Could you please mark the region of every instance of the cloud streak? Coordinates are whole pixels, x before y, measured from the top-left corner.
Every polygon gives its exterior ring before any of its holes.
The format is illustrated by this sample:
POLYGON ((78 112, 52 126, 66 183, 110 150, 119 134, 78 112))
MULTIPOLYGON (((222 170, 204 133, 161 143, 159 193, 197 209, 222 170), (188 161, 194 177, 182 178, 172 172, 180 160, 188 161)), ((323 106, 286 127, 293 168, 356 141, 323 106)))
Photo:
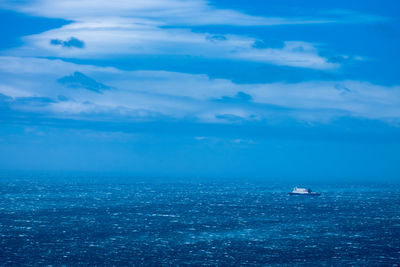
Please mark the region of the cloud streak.
POLYGON ((66 25, 59 29, 52 30, 36 35, 25 37, 26 46, 12 50, 10 55, 76 58, 87 58, 91 59, 104 58, 120 58, 132 55, 189 55, 207 58, 231 59, 257 62, 287 66, 317 69, 334 69, 340 66, 319 55, 318 46, 312 43, 293 41, 283 42, 283 47, 253 47, 257 40, 253 38, 234 35, 221 35, 217 37, 204 33, 195 33, 187 29, 167 29, 149 25, 143 25, 130 21, 118 21, 84 22, 78 22, 66 25), (70 36, 76 36, 80 39, 85 40, 85 49, 65 49, 61 46, 53 46, 48 40, 66 39, 70 36))
POLYGON ((0 57, 0 94, 8 97, 7 103, 16 110, 32 111, 59 117, 72 116, 77 119, 102 119, 96 116, 102 114, 103 118, 115 117, 129 119, 152 120, 161 118, 180 119, 217 123, 239 123, 246 121, 278 120, 288 118, 311 122, 326 122, 339 117, 352 117, 379 120, 396 124, 400 122, 400 87, 385 87, 359 81, 323 82, 315 81, 292 84, 281 83, 261 84, 236 84, 226 79, 211 79, 206 75, 198 75, 161 71, 124 71, 113 68, 106 68, 68 63, 63 61, 32 58, 0 57), (107 84, 116 89, 103 91, 101 95, 92 90, 88 90, 81 86, 73 90, 57 82, 59 77, 72 72, 83 73, 97 81, 107 84))
POLYGON ((223 34, 216 35, 205 33, 194 32, 187 28, 179 28, 180 26, 219 25, 244 26, 266 26, 308 24, 370 22, 383 20, 382 18, 345 12, 335 12, 326 17, 303 18, 262 17, 248 15, 234 10, 214 8, 209 2, 201 0, 184 1, 180 0, 162 0, 132 1, 128 0, 108 1, 71 0, 63 1, 35 0, 18 2, 6 1, 1 6, 31 15, 48 17, 63 18, 72 22, 62 27, 24 38, 25 46, 11 51, 8 55, 95 59, 102 58, 121 58, 132 55, 189 55, 198 57, 250 61, 285 66, 326 70, 334 69, 340 67, 340 62, 331 60, 321 55, 317 44, 297 41, 267 40, 258 40, 247 36, 223 34), (67 48, 82 48, 86 49, 64 49, 67 48))
POLYGON ((225 25, 248 26, 266 26, 298 24, 340 23, 369 22, 380 21, 385 19, 377 16, 360 14, 343 10, 335 10, 328 12, 320 12, 320 16, 315 18, 301 17, 290 18, 280 17, 265 17, 248 15, 241 12, 229 9, 221 9, 213 7, 208 1, 202 0, 149 0, 145 1, 135 0, 120 0, 114 1, 100 0, 95 2, 88 0, 68 0, 62 1, 40 0, 34 0, 30 1, 4 1, 1 6, 32 15, 48 17, 62 18, 75 21, 92 21, 98 18, 108 18, 112 17, 127 18, 137 18, 142 20, 165 25, 225 25))

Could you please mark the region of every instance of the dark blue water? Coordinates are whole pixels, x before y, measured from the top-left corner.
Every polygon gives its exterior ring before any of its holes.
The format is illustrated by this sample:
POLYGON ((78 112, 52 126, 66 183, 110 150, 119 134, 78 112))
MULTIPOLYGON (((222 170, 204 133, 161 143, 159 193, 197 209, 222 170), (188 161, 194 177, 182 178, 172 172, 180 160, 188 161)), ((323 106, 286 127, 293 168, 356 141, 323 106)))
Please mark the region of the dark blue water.
POLYGON ((0 265, 90 265, 202 265, 267 265, 292 266, 297 265, 318 266, 322 265, 341 266, 345 265, 396 266, 400 263, 400 190, 398 186, 314 186, 314 190, 323 192, 321 197, 288 196, 287 192, 293 189, 285 185, 278 185, 235 183, 134 183, 124 184, 116 182, 110 183, 25 182, 1 181, 0 189, 0 265))

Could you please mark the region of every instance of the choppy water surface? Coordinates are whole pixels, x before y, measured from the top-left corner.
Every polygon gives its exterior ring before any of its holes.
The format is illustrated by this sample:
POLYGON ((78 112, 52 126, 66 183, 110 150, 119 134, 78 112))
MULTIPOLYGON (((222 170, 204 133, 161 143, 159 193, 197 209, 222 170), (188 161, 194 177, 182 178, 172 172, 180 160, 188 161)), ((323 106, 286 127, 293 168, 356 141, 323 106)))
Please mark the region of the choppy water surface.
POLYGON ((232 265, 236 264, 258 265, 262 264, 271 265, 383 265, 396 266, 400 261, 400 189, 395 186, 346 187, 318 186, 313 189, 324 192, 321 197, 287 196, 290 187, 242 184, 150 183, 127 184, 109 183, 79 183, 3 182, 0 185, 0 260, 1 265, 139 265, 182 265, 189 264, 232 265))

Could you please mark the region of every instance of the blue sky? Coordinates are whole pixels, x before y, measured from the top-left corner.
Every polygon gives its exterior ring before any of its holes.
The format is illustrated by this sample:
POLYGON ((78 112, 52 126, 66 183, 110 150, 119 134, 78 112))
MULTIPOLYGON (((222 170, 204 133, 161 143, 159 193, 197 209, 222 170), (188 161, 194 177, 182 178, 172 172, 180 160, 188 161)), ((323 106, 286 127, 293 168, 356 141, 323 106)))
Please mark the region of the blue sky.
POLYGON ((261 178, 275 181, 295 179, 397 181, 400 173, 400 91, 399 54, 400 40, 399 4, 395 1, 225 1, 182 0, 106 1, 69 0, 65 1, 34 0, 30 1, 1 1, 0 9, 0 170, 84 171, 127 172, 140 176, 261 178))

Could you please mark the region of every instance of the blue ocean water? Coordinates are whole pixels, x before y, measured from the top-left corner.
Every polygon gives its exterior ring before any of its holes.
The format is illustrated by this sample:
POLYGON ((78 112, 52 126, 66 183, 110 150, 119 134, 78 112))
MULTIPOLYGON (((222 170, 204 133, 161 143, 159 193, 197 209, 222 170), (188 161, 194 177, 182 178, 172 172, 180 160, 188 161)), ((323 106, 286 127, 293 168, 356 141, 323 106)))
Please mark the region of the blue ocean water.
POLYGON ((399 186, 369 185, 314 185, 313 190, 322 192, 321 197, 288 196, 287 192, 293 189, 287 185, 237 182, 177 183, 156 182, 136 183, 67 181, 49 182, 5 179, 0 182, 0 265, 56 266, 65 265, 105 266, 118 265, 219 265, 334 266, 352 265, 359 266, 398 266, 400 262, 400 190, 399 186))

